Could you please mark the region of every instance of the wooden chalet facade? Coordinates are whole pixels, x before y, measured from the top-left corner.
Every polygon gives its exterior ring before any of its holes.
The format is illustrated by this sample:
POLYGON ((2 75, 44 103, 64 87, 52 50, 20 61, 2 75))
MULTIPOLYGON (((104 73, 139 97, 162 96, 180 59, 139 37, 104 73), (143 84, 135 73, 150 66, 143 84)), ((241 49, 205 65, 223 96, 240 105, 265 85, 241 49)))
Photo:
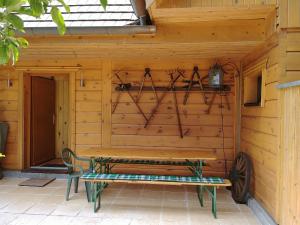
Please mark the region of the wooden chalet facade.
MULTIPOLYGON (((253 163, 253 177, 251 187, 251 193, 279 225, 300 225, 300 71, 300 0, 148 0, 148 9, 153 25, 144 30, 106 29, 97 27, 92 31, 79 30, 60 36, 44 30, 37 32, 31 27, 26 35, 31 46, 23 50, 20 61, 13 67, 0 68, 0 120, 8 122, 10 126, 6 154, 2 164, 5 169, 19 170, 30 167, 30 107, 28 88, 32 76, 53 77, 56 81, 57 117, 61 122, 56 124, 57 133, 56 156, 63 146, 68 146, 80 155, 81 151, 90 148, 130 147, 150 149, 188 149, 207 150, 216 152, 218 159, 205 168, 206 174, 225 176, 224 164, 225 160, 229 170, 237 152, 243 151, 250 155, 253 163), (179 68, 184 71, 186 78, 190 77, 194 66, 198 66, 202 77, 217 60, 221 63, 233 63, 238 66, 239 76, 233 68, 225 76, 225 83, 232 89, 228 95, 229 107, 220 107, 226 100, 224 96, 217 95, 209 114, 200 94, 191 93, 187 105, 182 104, 184 93, 178 92, 179 109, 183 127, 184 138, 179 137, 175 110, 172 95, 167 95, 150 125, 145 130, 143 118, 127 94, 123 92, 119 99, 115 87, 119 82, 114 75, 118 71, 124 82, 140 85, 145 69, 150 67, 155 86, 167 86, 169 82, 169 71, 179 68), (246 96, 251 94, 251 76, 262 75, 261 105, 257 106, 245 106, 246 96), (117 108, 112 112, 113 105, 119 101, 117 108), (9 78, 11 85, 6 85, 9 78)), ((155 104, 153 93, 145 92, 138 103, 148 116, 155 104)), ((184 173, 175 167, 167 173, 184 173)), ((130 167, 123 167, 117 169, 129 171, 130 167)), ((212 100, 212 94, 207 93, 207 99, 212 100)), ((141 165, 140 171, 150 170, 141 165)), ((158 170, 164 170, 163 166, 158 170)))

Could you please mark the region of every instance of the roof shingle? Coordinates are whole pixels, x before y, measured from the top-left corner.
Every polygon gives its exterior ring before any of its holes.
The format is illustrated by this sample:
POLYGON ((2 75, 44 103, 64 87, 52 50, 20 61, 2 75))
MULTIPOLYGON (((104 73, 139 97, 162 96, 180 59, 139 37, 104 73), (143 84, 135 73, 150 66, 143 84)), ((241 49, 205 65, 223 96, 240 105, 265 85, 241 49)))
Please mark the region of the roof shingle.
MULTIPOLYGON (((70 13, 66 13, 64 9, 61 5, 57 4, 62 12, 64 17, 65 21, 67 27, 91 27, 114 26, 123 26, 133 22, 137 20, 130 2, 130 0, 109 0, 106 10, 103 9, 98 0, 64 0, 70 7, 70 13)), ((21 17, 24 19, 24 25, 26 28, 43 27, 56 27, 55 23, 53 23, 49 12, 38 19, 33 18, 25 15, 21 17)))

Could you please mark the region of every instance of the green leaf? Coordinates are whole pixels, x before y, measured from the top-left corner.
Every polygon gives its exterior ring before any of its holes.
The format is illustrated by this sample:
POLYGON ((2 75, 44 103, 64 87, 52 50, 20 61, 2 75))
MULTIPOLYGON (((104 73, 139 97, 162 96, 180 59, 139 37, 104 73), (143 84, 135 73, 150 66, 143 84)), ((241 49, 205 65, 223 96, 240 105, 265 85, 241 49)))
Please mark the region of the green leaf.
POLYGON ((19 60, 19 55, 20 53, 19 48, 12 44, 9 45, 10 54, 12 61, 13 64, 19 60))
POLYGON ((66 12, 70 13, 70 7, 66 4, 64 0, 56 0, 63 5, 66 11, 66 12))
POLYGON ((45 13, 49 12, 48 11, 48 9, 49 3, 47 2, 43 2, 43 8, 45 13))
POLYGON ((22 14, 30 16, 34 16, 33 10, 31 8, 27 7, 21 7, 18 12, 20 14, 22 14))
POLYGON ((0 41, 0 65, 4 65, 8 63, 9 59, 8 50, 6 43, 2 41, 1 43, 0 41))
POLYGON ((26 3, 26 1, 24 0, 3 0, 3 4, 6 9, 7 12, 10 12, 19 10, 22 5, 26 3))
POLYGON ((43 4, 41 0, 29 0, 29 3, 33 13, 33 16, 38 17, 40 17, 44 12, 43 4))
POLYGON ((17 30, 24 32, 24 23, 23 21, 20 17, 15 14, 9 13, 11 14, 8 14, 6 18, 8 22, 12 24, 17 30))
POLYGON ((4 3, 5 1, 4 0, 0 0, 0 7, 4 7, 4 3))
POLYGON ((106 0, 100 0, 100 2, 101 4, 104 9, 105 11, 108 4, 108 1, 106 0))
POLYGON ((63 35, 65 33, 66 29, 64 19, 62 15, 60 10, 55 6, 51 8, 51 14, 53 22, 57 24, 57 28, 60 35, 63 35))
POLYGON ((17 38, 17 42, 18 42, 20 47, 25 48, 27 48, 29 45, 28 41, 25 39, 21 37, 19 38, 17 38))

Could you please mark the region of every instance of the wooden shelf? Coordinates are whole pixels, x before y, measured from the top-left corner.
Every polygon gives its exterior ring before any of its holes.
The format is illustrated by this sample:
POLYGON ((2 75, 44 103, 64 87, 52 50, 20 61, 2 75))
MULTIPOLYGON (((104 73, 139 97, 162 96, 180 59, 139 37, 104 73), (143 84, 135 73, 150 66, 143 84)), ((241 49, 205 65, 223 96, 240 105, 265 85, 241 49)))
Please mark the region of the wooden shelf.
MULTIPOLYGON (((231 89, 229 85, 223 85, 221 89, 217 88, 213 88, 206 85, 203 85, 203 91, 199 90, 199 87, 195 87, 191 88, 190 92, 217 92, 228 93, 232 90, 231 89)), ((169 91, 168 87, 163 87, 157 86, 159 87, 155 87, 155 90, 159 92, 162 92, 169 91)), ((175 91, 178 92, 183 92, 187 91, 187 88, 185 87, 176 87, 175 91)), ((138 91, 140 90, 140 86, 131 86, 129 89, 129 91, 138 91)), ((151 86, 144 86, 143 91, 148 92, 152 92, 153 90, 151 86)), ((121 89, 118 85, 115 89, 117 91, 126 91, 125 89, 121 89)))

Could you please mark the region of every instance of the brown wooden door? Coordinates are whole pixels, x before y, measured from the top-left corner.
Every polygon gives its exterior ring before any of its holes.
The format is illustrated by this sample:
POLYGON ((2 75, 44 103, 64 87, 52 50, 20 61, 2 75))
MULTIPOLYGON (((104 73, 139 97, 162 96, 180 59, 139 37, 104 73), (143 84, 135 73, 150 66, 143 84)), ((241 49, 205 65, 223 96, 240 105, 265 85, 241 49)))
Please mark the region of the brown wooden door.
POLYGON ((41 77, 32 77, 31 84, 31 162, 31 166, 35 166, 48 161, 55 158, 55 120, 55 80, 41 77))

